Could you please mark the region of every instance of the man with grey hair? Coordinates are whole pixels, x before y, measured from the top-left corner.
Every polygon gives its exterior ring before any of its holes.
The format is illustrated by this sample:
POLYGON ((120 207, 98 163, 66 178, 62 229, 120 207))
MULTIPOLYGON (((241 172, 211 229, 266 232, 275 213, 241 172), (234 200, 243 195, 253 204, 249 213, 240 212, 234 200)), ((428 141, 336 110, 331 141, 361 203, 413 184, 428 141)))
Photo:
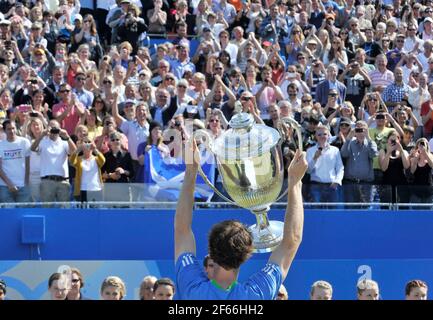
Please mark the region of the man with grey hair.
POLYGON ((319 280, 319 281, 314 282, 311 288, 310 295, 310 300, 332 300, 333 289, 331 284, 328 282, 323 280, 319 280))
POLYGON ((326 79, 318 84, 316 88, 316 96, 315 100, 320 103, 323 107, 327 104, 328 100, 328 95, 330 90, 333 89, 337 90, 338 94, 337 103, 341 104, 345 101, 346 95, 346 86, 342 83, 337 80, 338 70, 338 65, 331 63, 327 68, 327 74, 326 79))
POLYGON ((345 198, 345 202, 359 202, 364 203, 373 201, 373 186, 374 178, 373 159, 378 156, 378 151, 376 143, 370 139, 367 122, 361 120, 356 122, 355 128, 351 130, 347 138, 340 151, 342 158, 345 159, 345 168, 343 186, 345 198))
POLYGON ((281 118, 288 117, 292 117, 292 109, 290 103, 286 100, 282 100, 278 102, 278 106, 280 110, 280 114, 281 118))

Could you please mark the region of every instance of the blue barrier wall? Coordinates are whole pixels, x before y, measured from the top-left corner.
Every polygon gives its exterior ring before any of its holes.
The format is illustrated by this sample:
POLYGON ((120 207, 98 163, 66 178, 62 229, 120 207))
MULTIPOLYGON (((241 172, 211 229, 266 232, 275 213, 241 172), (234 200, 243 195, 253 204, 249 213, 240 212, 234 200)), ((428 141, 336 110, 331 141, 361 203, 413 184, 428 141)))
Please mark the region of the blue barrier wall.
MULTIPOLYGON (((331 211, 307 210, 305 214, 304 239, 293 266, 285 283, 292 299, 307 299, 309 286, 317 279, 326 279, 334 285, 336 299, 351 299, 355 297, 355 284, 361 276, 371 277, 379 281, 383 298, 398 299, 403 297, 404 284, 410 279, 421 278, 433 284, 433 216, 431 212, 411 211, 331 211)), ((9 260, 0 262, 0 278, 17 263, 10 260, 104 260, 110 265, 109 260, 138 260, 146 266, 141 273, 136 271, 129 287, 137 287, 137 279, 145 275, 149 265, 156 266, 151 273, 173 277, 173 210, 98 210, 12 209, 3 209, 0 213, 0 260, 9 260), (44 216, 44 230, 40 230, 43 226, 38 219, 32 219, 23 236, 24 216, 44 216), (28 241, 43 241, 39 246, 22 243, 28 241)), ((198 246, 198 257, 206 255, 206 235, 212 224, 225 219, 237 219, 249 224, 254 224, 254 216, 243 210, 197 210, 194 214, 194 230, 198 246)), ((242 269, 241 280, 263 265, 269 255, 257 253, 242 269)), ((284 210, 273 210, 270 214, 270 219, 283 220, 284 210)), ((97 286, 95 282, 93 295, 97 298, 97 286)), ((105 269, 109 275, 110 266, 105 269)), ((125 269, 129 262, 124 262, 125 269)), ((120 272, 118 268, 112 271, 120 272)), ((48 273, 56 271, 51 269, 48 273)))

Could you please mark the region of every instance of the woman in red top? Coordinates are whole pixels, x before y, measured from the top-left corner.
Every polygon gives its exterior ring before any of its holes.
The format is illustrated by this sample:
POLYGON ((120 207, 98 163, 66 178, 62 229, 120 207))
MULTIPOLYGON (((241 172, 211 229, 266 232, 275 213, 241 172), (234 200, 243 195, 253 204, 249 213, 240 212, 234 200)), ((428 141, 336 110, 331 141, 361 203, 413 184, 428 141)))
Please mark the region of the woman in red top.
POLYGON ((285 64, 284 62, 277 51, 272 47, 271 46, 270 53, 270 54, 268 58, 267 63, 272 69, 272 74, 271 78, 274 83, 279 83, 284 73, 285 69, 285 64))

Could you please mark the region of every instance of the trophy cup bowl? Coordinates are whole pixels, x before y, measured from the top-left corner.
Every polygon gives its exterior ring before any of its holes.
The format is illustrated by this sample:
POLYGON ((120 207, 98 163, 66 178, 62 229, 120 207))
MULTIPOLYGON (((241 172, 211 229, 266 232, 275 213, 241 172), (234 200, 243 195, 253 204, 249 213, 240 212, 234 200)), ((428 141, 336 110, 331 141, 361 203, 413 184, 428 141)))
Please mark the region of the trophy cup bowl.
MULTIPOLYGON (((203 130, 198 130, 195 135, 205 135, 206 143, 211 152, 216 156, 217 164, 224 188, 232 201, 223 196, 208 180, 199 167, 199 173, 210 187, 221 197, 228 202, 249 210, 256 216, 256 223, 248 228, 252 234, 255 252, 261 253, 273 251, 282 240, 284 227, 284 223, 280 221, 269 221, 267 214, 270 209, 270 205, 285 194, 280 195, 283 183, 284 175, 283 157, 280 144, 281 138, 279 131, 265 125, 256 124, 252 116, 247 113, 240 112, 232 117, 230 124, 230 129, 226 130, 222 135, 213 141, 208 133, 203 130)), ((299 146, 303 145, 299 126, 296 121, 286 117, 283 122, 295 129, 299 140, 299 146)))

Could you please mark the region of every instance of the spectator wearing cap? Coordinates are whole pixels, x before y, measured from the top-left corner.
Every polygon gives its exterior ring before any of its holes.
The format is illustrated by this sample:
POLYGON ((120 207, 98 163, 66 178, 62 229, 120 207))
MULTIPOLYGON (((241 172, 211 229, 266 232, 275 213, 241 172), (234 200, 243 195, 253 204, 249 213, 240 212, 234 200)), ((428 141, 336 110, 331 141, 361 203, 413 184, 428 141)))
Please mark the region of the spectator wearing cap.
POLYGON ((394 82, 394 73, 387 69, 387 65, 388 61, 386 55, 381 54, 376 57, 375 67, 376 65, 376 70, 369 72, 369 76, 371 80, 371 86, 374 91, 379 91, 381 94, 386 87, 394 82))
POLYGON ((77 73, 76 73, 74 78, 75 80, 74 87, 72 92, 77 96, 79 102, 81 102, 84 107, 88 109, 92 106, 93 101, 94 97, 93 93, 85 89, 84 87, 87 75, 83 72, 79 72, 77 73))
POLYGON ((6 139, 0 142, 0 194, 1 202, 5 203, 20 202, 30 202, 31 200, 29 185, 30 159, 30 143, 28 139, 17 136, 16 125, 14 121, 6 120, 2 123, 3 129, 6 134, 6 139))
POLYGON ((167 14, 168 13, 163 10, 162 9, 163 1, 161 0, 153 0, 154 6, 154 8, 147 11, 147 18, 149 22, 148 32, 149 34, 163 36, 166 32, 167 14))
POLYGON ((401 67, 396 67, 394 73, 394 82, 386 87, 382 94, 382 98, 391 113, 395 106, 401 103, 404 97, 408 98, 409 90, 409 86, 403 82, 403 71, 401 67))
MULTIPOLYGON (((134 172, 137 173, 139 164, 138 161, 137 149, 139 144, 147 140, 149 133, 149 123, 147 119, 149 112, 147 105, 143 103, 138 104, 135 109, 135 119, 131 120, 127 120, 119 114, 117 103, 117 97, 115 94, 115 98, 112 105, 112 113, 115 120, 117 124, 123 133, 127 136, 128 140, 128 150, 130 151, 133 164, 134 172)), ((169 99, 169 93, 165 90, 167 95, 167 99, 169 99)))
POLYGON ((405 35, 401 34, 398 34, 395 39, 394 44, 394 49, 386 53, 386 56, 388 60, 387 66, 387 70, 388 69, 393 72, 396 66, 401 59, 404 54, 403 50, 405 38, 405 35))
POLYGON ((335 134, 330 140, 330 145, 334 146, 341 150, 342 147, 348 137, 352 127, 353 123, 350 118, 344 117, 340 117, 336 123, 337 124, 333 127, 335 134))
POLYGON ((433 30, 432 26, 433 22, 433 18, 431 17, 432 11, 433 10, 431 7, 427 7, 425 12, 430 14, 429 15, 431 16, 427 16, 420 25, 419 28, 421 35, 421 39, 424 41, 429 40, 433 40, 433 30))
POLYGON ((343 83, 347 87, 346 96, 346 100, 351 101, 356 109, 355 111, 357 115, 357 109, 361 104, 367 89, 371 86, 371 80, 366 71, 360 67, 359 61, 352 61, 351 63, 347 64, 343 72, 339 77, 339 81, 343 83))
POLYGON ((340 29, 335 26, 335 14, 333 13, 327 13, 326 15, 325 13, 325 18, 324 22, 320 28, 319 30, 326 30, 329 34, 331 38, 338 35, 340 30, 340 29))
POLYGON ((340 202, 340 193, 342 181, 344 174, 344 168, 339 149, 329 144, 330 133, 328 128, 324 126, 318 126, 316 129, 315 136, 317 144, 307 149, 306 157, 308 164, 308 171, 311 177, 311 184, 310 188, 311 194, 315 202, 340 202))
POLYGON ((10 29, 11 24, 10 20, 4 19, 4 18, 0 20, 0 35, 1 39, 6 39, 10 38, 11 34, 11 27, 10 29))
POLYGON ((193 75, 196 71, 195 66, 190 60, 189 54, 190 50, 189 46, 185 43, 181 43, 175 48, 178 52, 178 58, 176 59, 170 59, 171 71, 176 77, 178 79, 184 78, 183 77, 184 73, 187 71, 191 72, 193 75))
POLYGON ((48 83, 54 68, 56 65, 55 59, 52 55, 46 48, 39 44, 30 45, 29 49, 32 48, 30 52, 32 53, 27 57, 26 61, 41 79, 43 79, 45 83, 48 83))
POLYGON ((337 99, 337 103, 342 103, 346 98, 346 86, 342 83, 337 80, 338 68, 336 64, 330 64, 327 68, 327 75, 326 80, 319 83, 316 88, 316 101, 318 102, 323 106, 327 105, 328 99, 329 90, 333 89, 337 90, 338 95, 337 99))
POLYGON ((350 202, 372 202, 373 200, 372 184, 374 181, 374 176, 373 161, 378 155, 378 149, 376 143, 370 139, 367 122, 362 121, 357 121, 354 130, 351 131, 341 149, 341 155, 345 163, 344 181, 345 185, 344 187, 345 201, 350 202))

